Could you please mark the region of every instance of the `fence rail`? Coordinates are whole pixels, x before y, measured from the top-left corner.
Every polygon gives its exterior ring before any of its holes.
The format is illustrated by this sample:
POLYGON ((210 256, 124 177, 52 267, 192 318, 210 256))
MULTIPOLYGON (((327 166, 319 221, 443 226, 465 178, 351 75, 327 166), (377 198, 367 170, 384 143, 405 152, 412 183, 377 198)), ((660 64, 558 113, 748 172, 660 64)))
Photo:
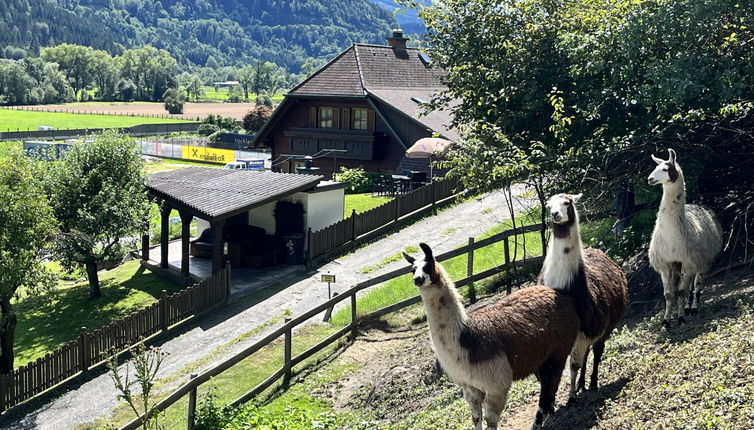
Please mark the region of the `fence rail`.
POLYGON ((401 219, 420 210, 425 210, 433 207, 436 203, 454 195, 459 182, 455 177, 436 181, 430 184, 402 195, 398 195, 392 200, 382 205, 359 214, 354 211, 351 216, 317 231, 308 230, 308 249, 307 262, 310 267, 327 256, 336 252, 342 247, 382 227, 392 223, 396 223, 401 219))
MULTIPOLYGON (((249 401, 269 387, 281 378, 289 381, 292 376, 292 368, 323 349, 349 334, 352 341, 356 336, 359 319, 378 317, 394 312, 420 302, 420 296, 416 296, 367 314, 357 317, 357 293, 365 289, 409 273, 411 268, 407 266, 361 282, 341 294, 287 321, 280 327, 248 347, 191 379, 158 403, 150 410, 150 414, 163 411, 188 394, 189 398, 187 425, 189 429, 193 428, 193 413, 196 409, 197 388, 283 336, 285 346, 282 366, 266 379, 232 402, 229 406, 237 406, 249 401), (350 301, 351 323, 335 332, 300 354, 292 357, 293 330, 299 325, 344 301, 350 301)), ((523 260, 513 261, 510 255, 511 247, 509 243, 511 237, 531 232, 544 231, 545 227, 542 223, 504 231, 478 242, 470 239, 468 245, 436 256, 436 261, 443 261, 468 253, 467 277, 456 281, 456 286, 461 287, 513 268, 534 267, 541 264, 544 257, 523 255, 523 260), (473 270, 473 259, 475 250, 503 241, 504 251, 502 257, 504 263, 475 274, 473 270)), ((138 417, 122 427, 121 430, 134 430, 141 426, 141 421, 138 417)), ((347 220, 342 220, 343 225, 348 225, 347 220)), ((511 287, 507 287, 507 293, 511 293, 511 287)), ((513 247, 519 246, 516 240, 513 247)), ((542 242, 543 250, 546 244, 542 242)))
POLYGON ((200 122, 186 122, 182 123, 142 124, 129 127, 113 128, 90 128, 68 129, 44 130, 34 130, 0 131, 0 141, 9 140, 41 139, 46 140, 59 140, 76 138, 88 135, 92 133, 107 130, 118 130, 131 136, 138 137, 161 135, 165 135, 175 132, 197 133, 200 122))
POLYGON ((155 303, 108 325, 90 332, 84 327, 77 339, 34 361, 15 369, 11 373, 0 375, 0 412, 7 410, 102 363, 115 352, 126 350, 150 337, 165 331, 171 326, 214 305, 223 301, 228 296, 229 268, 212 277, 171 295, 163 291, 162 297, 155 303))

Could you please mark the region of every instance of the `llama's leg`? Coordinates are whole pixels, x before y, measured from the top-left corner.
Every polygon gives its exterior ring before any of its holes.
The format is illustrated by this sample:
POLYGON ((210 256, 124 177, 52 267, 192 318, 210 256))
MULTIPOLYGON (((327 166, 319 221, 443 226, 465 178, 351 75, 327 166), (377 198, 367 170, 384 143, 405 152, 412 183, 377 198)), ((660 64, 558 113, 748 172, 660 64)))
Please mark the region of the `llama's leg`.
POLYGON ((507 399, 508 387, 503 390, 503 391, 486 393, 483 406, 484 412, 483 412, 487 430, 496 430, 498 427, 498 423, 501 413, 505 406, 507 399))
POLYGON ((698 307, 700 304, 700 295, 704 278, 704 276, 702 273, 698 273, 695 278, 693 292, 693 298, 690 294, 689 298, 692 303, 691 305, 690 314, 693 316, 698 313, 698 307))
POLYGON ((582 387, 577 387, 576 380, 580 369, 584 366, 589 344, 583 333, 579 333, 571 351, 569 363, 570 365, 570 382, 569 403, 575 401, 576 397, 577 389, 582 387))
POLYGON ((598 371, 602 356, 604 352, 605 340, 602 340, 593 345, 593 366, 590 384, 589 390, 593 390, 597 389, 598 385, 598 371))
POLYGON ((686 322, 685 317, 685 309, 687 300, 691 286, 693 282, 695 277, 695 273, 691 272, 687 272, 682 275, 679 287, 676 294, 678 302, 677 307, 678 322, 681 324, 686 322))
POLYGON ((676 298, 676 285, 675 278, 672 268, 668 267, 660 271, 661 278, 662 278, 664 297, 665 297, 666 307, 662 323, 668 330, 670 327, 670 320, 671 320, 676 298))
POLYGON ((566 361, 567 357, 560 358, 554 356, 549 358, 538 370, 541 388, 539 402, 539 406, 533 426, 532 430, 540 428, 546 416, 554 411, 555 400, 558 387, 566 361))
POLYGON ((585 354, 585 358, 581 367, 580 374, 578 382, 578 390, 585 390, 585 377, 588 361, 589 352, 589 348, 588 347, 585 354))
POLYGON ((482 416, 482 403, 485 398, 484 392, 469 386, 463 386, 463 395, 469 406, 471 411, 471 415, 475 430, 482 430, 482 424, 481 420, 482 416))

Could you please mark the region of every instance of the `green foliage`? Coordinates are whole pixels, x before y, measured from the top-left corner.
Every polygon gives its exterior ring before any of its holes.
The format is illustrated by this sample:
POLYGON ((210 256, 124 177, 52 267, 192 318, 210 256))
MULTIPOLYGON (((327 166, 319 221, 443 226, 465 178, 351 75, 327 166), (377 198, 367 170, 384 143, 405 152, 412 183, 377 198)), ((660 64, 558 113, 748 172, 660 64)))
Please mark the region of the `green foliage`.
POLYGON ((45 246, 55 228, 52 210, 45 195, 40 177, 41 169, 33 163, 18 150, 13 150, 9 157, 0 159, 0 373, 8 373, 14 366, 13 342, 17 318, 11 301, 22 285, 27 293, 39 293, 54 283, 52 278, 42 263, 41 257, 45 246))
POLYGON ((262 105, 257 105, 244 116, 242 121, 243 127, 246 131, 255 133, 259 131, 266 122, 271 116, 272 112, 269 107, 262 105))
POLYGON ((256 104, 264 106, 268 108, 272 108, 273 106, 272 98, 269 96, 264 94, 256 97, 256 104))
POLYGON ((132 138, 113 132, 93 135, 84 142, 75 145, 68 153, 66 158, 54 172, 49 183, 48 194, 61 229, 55 251, 64 268, 69 269, 86 266, 92 297, 100 296, 96 267, 96 263, 121 257, 116 252, 123 241, 140 233, 145 229, 149 206, 147 202, 144 188, 145 180, 142 161, 132 138))
POLYGON ((240 410, 224 428, 230 430, 256 428, 283 429, 292 430, 324 430, 341 428, 341 418, 332 410, 319 411, 313 411, 309 408, 292 405, 286 405, 283 411, 276 411, 270 408, 262 407, 254 402, 240 410))
POLYGON ((373 179, 364 169, 363 167, 359 167, 351 169, 346 168, 345 166, 341 166, 340 173, 335 174, 335 181, 342 182, 349 184, 345 191, 350 194, 355 194, 371 192, 373 179))
POLYGON ((185 102, 187 97, 179 89, 171 88, 166 90, 162 97, 164 101, 164 105, 166 110, 171 114, 182 114, 185 102))
POLYGON ((217 115, 210 114, 201 122, 199 129, 199 133, 208 135, 218 130, 225 130, 232 133, 238 132, 241 128, 236 119, 229 117, 224 117, 217 115), (216 127, 211 127, 213 125, 216 127))

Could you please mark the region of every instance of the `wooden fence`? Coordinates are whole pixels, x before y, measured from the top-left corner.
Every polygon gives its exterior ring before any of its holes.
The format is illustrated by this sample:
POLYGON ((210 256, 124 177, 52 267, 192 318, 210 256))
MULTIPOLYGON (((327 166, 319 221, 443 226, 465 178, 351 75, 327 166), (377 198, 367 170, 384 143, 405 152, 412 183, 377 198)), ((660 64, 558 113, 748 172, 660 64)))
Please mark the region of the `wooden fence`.
POLYGON ((455 177, 436 181, 430 184, 402 195, 397 195, 394 199, 368 211, 358 214, 354 211, 351 216, 317 231, 308 230, 308 245, 307 262, 310 267, 336 252, 342 247, 382 227, 392 223, 396 223, 401 219, 420 210, 427 210, 433 207, 439 202, 454 195, 459 182, 455 177))
MULTIPOLYGON (((284 354, 281 367, 266 379, 232 402, 229 406, 237 406, 247 402, 282 378, 290 381, 293 367, 350 333, 350 340, 355 339, 359 320, 380 317, 415 304, 422 300, 419 295, 358 317, 357 306, 357 293, 365 289, 401 276, 411 272, 411 267, 407 266, 359 283, 342 293, 302 314, 287 321, 280 327, 265 337, 199 375, 192 375, 188 382, 154 405, 149 414, 163 411, 188 394, 189 398, 187 426, 192 430, 195 416, 198 387, 280 338, 284 337, 284 354), (344 301, 350 301, 351 323, 338 330, 300 354, 292 356, 293 330, 310 319, 344 301)), ((513 268, 529 268, 541 265, 544 257, 523 255, 523 260, 512 261, 509 238, 531 232, 544 232, 545 226, 540 223, 515 229, 507 230, 476 242, 472 238, 467 245, 436 256, 436 261, 444 261, 467 253, 467 277, 456 281, 456 286, 461 287, 513 268), (503 242, 502 264, 477 273, 473 271, 474 251, 499 242, 503 242)), ((120 430, 134 430, 141 426, 141 419, 135 419, 124 426, 120 430)), ((512 292, 509 285, 506 293, 512 292)), ((544 241, 541 249, 545 249, 544 241)), ((345 219, 343 225, 348 225, 345 219)))
POLYGON ((161 135, 167 135, 173 132, 181 132, 194 133, 198 131, 199 122, 187 122, 183 123, 142 124, 129 127, 113 128, 95 128, 73 129, 37 130, 19 130, 13 131, 9 129, 5 131, 0 131, 0 141, 7 140, 26 140, 30 139, 55 140, 72 139, 88 135, 95 132, 100 132, 106 130, 116 130, 134 137, 154 136, 161 135))
POLYGON ((94 367, 103 363, 115 352, 127 350, 133 346, 167 330, 171 326, 214 305, 223 301, 228 296, 230 277, 228 268, 213 277, 171 295, 163 291, 162 297, 151 305, 97 330, 89 331, 84 327, 77 339, 34 361, 15 369, 11 373, 0 375, 0 412, 7 410, 94 367))

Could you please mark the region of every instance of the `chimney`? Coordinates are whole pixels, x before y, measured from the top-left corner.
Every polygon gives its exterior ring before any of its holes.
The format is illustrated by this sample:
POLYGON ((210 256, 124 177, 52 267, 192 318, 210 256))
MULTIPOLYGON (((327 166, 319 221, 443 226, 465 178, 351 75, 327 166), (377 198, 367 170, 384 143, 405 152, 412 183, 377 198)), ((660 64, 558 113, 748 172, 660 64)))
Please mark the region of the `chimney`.
POLYGON ((407 38, 403 37, 403 31, 400 29, 394 29, 392 32, 392 37, 387 39, 388 46, 392 47, 394 50, 401 51, 406 51, 406 44, 407 38))

